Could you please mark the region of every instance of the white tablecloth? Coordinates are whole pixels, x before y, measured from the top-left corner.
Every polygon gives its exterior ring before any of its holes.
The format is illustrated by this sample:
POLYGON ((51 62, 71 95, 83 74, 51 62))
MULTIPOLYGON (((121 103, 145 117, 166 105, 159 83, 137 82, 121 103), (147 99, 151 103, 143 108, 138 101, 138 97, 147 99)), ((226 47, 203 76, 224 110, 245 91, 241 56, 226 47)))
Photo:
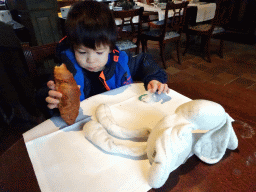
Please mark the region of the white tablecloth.
MULTIPOLYGON (((148 191, 150 187, 147 182, 147 176, 150 166, 147 159, 136 160, 108 154, 96 147, 85 138, 81 129, 84 124, 91 119, 95 119, 94 114, 98 105, 102 103, 106 103, 110 106, 112 114, 118 124, 128 129, 134 129, 145 127, 153 128, 164 116, 173 114, 176 108, 183 103, 190 101, 190 99, 172 90, 167 94, 163 94, 159 95, 157 102, 148 104, 137 99, 146 92, 142 83, 136 83, 103 93, 89 98, 80 103, 80 112, 75 124, 68 127, 60 117, 54 117, 47 120, 34 128, 23 134, 25 142, 41 191, 45 192, 60 191, 80 191, 78 192, 88 191, 92 192, 97 191, 111 192, 115 191, 122 192, 138 191, 139 192, 148 191)), ((136 142, 136 145, 141 143, 136 142)))
MULTIPOLYGON (((198 9, 197 13, 196 22, 201 22, 213 19, 215 14, 216 6, 216 4, 214 3, 209 3, 199 2, 197 3, 189 3, 188 7, 189 6, 196 6, 198 9)), ((136 5, 140 7, 144 7, 145 12, 146 11, 149 11, 158 12, 158 19, 159 21, 164 20, 165 15, 165 11, 163 10, 164 6, 164 3, 161 3, 159 7, 154 7, 153 5, 149 5, 144 3, 138 2, 136 2, 136 5)), ((65 6, 67 7, 62 7, 60 13, 58 13, 59 17, 66 18, 68 12, 70 8, 70 6, 65 6)), ((115 19, 116 25, 120 25, 121 24, 121 20, 119 19, 115 19)), ((138 17, 134 17, 133 20, 134 24, 138 22, 138 17)), ((171 9, 168 14, 169 17, 173 16, 173 12, 171 9)))
MULTIPOLYGON (((213 19, 214 17, 215 12, 216 8, 216 4, 214 3, 207 3, 200 2, 196 3, 189 3, 188 7, 189 6, 197 6, 198 9, 197 14, 196 22, 201 22, 213 19)), ((153 7, 155 6, 145 4, 140 2, 136 2, 137 6, 145 7, 144 8, 144 10, 147 11, 153 11, 158 12, 158 17, 159 21, 164 20, 165 15, 165 11, 162 8, 164 8, 164 4, 161 4, 161 9, 160 7, 153 7)), ((168 14, 169 17, 173 16, 173 12, 171 9, 168 14)))
POLYGON ((206 3, 201 2, 197 3, 189 3, 188 7, 189 6, 197 6, 198 9, 197 14, 196 22, 201 22, 213 19, 215 14, 216 7, 216 3, 206 3))

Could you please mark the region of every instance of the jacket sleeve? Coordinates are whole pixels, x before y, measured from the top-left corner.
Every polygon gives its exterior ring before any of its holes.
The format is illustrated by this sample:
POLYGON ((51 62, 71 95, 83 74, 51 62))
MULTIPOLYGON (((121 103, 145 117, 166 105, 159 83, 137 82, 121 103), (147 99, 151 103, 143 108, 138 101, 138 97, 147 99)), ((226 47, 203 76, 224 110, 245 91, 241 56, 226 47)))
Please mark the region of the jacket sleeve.
POLYGON ((152 80, 156 80, 162 83, 166 83, 167 81, 167 75, 163 68, 162 70, 153 59, 151 55, 146 53, 141 53, 137 55, 132 56, 134 55, 128 54, 129 61, 128 59, 128 64, 133 80, 138 81, 143 81, 146 90, 148 83, 152 80))

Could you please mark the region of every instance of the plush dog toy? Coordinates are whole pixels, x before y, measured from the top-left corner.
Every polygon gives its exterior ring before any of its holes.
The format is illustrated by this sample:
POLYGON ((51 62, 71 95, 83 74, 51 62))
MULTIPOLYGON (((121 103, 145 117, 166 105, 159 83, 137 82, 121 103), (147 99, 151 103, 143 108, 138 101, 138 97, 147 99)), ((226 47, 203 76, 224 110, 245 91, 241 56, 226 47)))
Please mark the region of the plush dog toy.
POLYGON ((146 128, 133 131, 129 131, 123 127, 118 126, 113 117, 109 106, 105 104, 101 104, 96 111, 96 117, 98 121, 91 121, 85 124, 83 130, 87 139, 100 148, 112 154, 123 154, 137 157, 147 154, 151 167, 149 171, 148 180, 149 185, 153 188, 160 188, 166 181, 170 173, 176 169, 187 160, 190 156, 194 154, 199 158, 206 163, 211 164, 219 162, 225 154, 226 149, 235 150, 238 146, 238 140, 232 126, 233 119, 227 114, 222 106, 214 102, 205 100, 193 100, 179 106, 173 115, 164 117, 152 130, 146 128), (130 147, 115 142, 109 135, 116 137, 126 139, 139 138, 137 137, 148 138, 146 144, 138 147, 130 147))

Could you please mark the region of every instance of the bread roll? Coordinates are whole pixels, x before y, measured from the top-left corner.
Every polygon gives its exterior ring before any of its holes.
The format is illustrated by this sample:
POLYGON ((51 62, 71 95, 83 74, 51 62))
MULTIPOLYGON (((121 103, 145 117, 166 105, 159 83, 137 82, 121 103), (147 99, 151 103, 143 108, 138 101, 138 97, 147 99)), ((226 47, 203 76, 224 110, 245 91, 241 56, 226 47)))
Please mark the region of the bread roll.
POLYGON ((60 111, 60 115, 63 119, 68 125, 72 125, 75 121, 77 117, 79 112, 80 102, 80 97, 81 93, 79 88, 74 78, 72 73, 68 70, 65 64, 60 65, 62 66, 56 66, 54 69, 54 76, 56 87, 56 91, 57 91, 63 94, 58 105, 59 111, 60 111))

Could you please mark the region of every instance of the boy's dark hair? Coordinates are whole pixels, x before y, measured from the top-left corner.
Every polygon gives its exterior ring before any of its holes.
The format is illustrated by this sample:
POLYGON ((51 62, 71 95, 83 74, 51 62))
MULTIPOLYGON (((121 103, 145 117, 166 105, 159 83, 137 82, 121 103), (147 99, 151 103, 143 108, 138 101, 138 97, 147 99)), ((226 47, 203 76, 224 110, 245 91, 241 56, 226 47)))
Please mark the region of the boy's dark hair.
POLYGON ((111 11, 107 5, 103 3, 94 1, 84 1, 73 4, 68 14, 65 25, 66 28, 67 38, 71 46, 76 45, 83 45, 89 48, 94 49, 101 44, 105 45, 109 45, 111 50, 115 49, 114 48, 117 36, 117 31, 115 21, 111 11))

